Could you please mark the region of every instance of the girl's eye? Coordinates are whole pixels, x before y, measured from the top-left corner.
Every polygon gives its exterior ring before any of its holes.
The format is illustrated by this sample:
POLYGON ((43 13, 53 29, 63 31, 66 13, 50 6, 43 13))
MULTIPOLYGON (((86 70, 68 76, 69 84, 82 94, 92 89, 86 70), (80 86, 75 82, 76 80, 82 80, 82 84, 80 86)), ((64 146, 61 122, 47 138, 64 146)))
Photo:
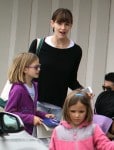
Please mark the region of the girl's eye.
POLYGON ((86 111, 80 111, 80 113, 84 113, 86 111))
MULTIPOLYGON (((81 111, 77 111, 81 113, 86 112, 83 110, 79 110, 81 111)), ((76 110, 70 110, 70 112, 76 112, 76 110)))
POLYGON ((75 113, 76 111, 75 110, 71 110, 70 112, 75 113))

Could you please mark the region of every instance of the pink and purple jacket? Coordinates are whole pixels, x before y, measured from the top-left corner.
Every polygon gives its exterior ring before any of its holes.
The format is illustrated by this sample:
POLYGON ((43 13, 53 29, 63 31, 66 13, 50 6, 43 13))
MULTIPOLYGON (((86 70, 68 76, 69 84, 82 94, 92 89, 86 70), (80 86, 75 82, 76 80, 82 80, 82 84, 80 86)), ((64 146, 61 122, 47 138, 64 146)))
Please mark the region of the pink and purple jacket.
POLYGON ((97 124, 94 124, 92 123, 88 125, 87 123, 82 123, 79 127, 75 128, 71 128, 73 127, 65 121, 62 121, 60 125, 55 128, 52 134, 51 141, 49 146, 49 150, 114 150, 114 142, 109 140, 101 129, 97 124))

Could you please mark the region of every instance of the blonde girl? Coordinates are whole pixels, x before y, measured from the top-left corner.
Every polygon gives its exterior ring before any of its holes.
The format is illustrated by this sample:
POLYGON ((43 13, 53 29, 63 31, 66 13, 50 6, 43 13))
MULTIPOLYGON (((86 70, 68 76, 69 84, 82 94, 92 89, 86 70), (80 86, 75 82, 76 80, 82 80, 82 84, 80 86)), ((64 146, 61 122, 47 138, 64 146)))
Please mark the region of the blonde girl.
POLYGON ((34 82, 33 81, 34 78, 38 78, 40 71, 40 65, 38 57, 34 54, 25 52, 17 55, 14 59, 9 69, 8 78, 10 82, 12 85, 9 95, 8 101, 4 110, 19 115, 23 121, 25 126, 25 130, 30 134, 32 134, 34 126, 39 125, 42 123, 42 118, 45 117, 53 117, 53 115, 51 114, 46 114, 45 112, 41 112, 37 111, 37 105, 38 95, 37 84, 34 82))

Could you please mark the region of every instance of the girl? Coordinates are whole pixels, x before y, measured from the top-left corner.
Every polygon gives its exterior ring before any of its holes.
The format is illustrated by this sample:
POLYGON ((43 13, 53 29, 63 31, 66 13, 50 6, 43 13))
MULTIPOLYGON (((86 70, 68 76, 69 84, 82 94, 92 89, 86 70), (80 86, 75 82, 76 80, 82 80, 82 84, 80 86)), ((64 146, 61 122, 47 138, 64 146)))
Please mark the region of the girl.
MULTIPOLYGON (((53 35, 45 37, 42 46, 40 50, 39 57, 40 63, 42 64, 41 68, 41 72, 39 78, 39 109, 48 112, 54 113, 57 119, 60 120, 61 118, 62 107, 66 96, 67 94, 68 86, 72 89, 80 88, 82 87, 78 81, 77 80, 77 74, 82 55, 82 50, 79 45, 78 45, 68 38, 68 35, 72 27, 73 23, 73 17, 71 11, 67 9, 63 8, 59 8, 54 12, 52 16, 51 23, 50 23, 53 30, 53 35)), ((37 39, 34 39, 30 46, 29 52, 36 53, 37 45, 37 39)))
POLYGON ((9 75, 8 75, 10 83, 12 83, 12 85, 9 95, 8 101, 4 110, 19 115, 23 121, 23 122, 25 126, 25 130, 30 134, 32 134, 33 130, 33 127, 38 125, 42 124, 42 119, 40 118, 49 117, 53 117, 55 116, 51 114, 47 114, 43 112, 40 112, 36 110, 37 106, 38 93, 37 92, 37 84, 31 80, 33 80, 33 78, 38 78, 40 70, 40 66, 38 57, 34 54, 25 52, 26 53, 22 53, 16 56, 9 70, 9 75))
POLYGON ((78 90, 76 91, 74 91, 69 94, 65 101, 63 109, 63 120, 60 125, 55 128, 52 134, 49 150, 114 150, 114 142, 110 141, 105 135, 104 133, 97 124, 92 123, 93 114, 92 111, 90 100, 90 96, 86 93, 84 91, 78 90))

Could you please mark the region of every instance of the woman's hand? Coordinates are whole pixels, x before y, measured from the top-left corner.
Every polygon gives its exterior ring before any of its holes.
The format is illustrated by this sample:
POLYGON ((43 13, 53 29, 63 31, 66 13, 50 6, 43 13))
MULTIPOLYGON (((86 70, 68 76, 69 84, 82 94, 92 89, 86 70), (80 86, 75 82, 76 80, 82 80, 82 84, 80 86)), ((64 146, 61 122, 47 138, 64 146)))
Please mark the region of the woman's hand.
POLYGON ((92 98, 96 95, 92 92, 94 91, 90 88, 92 87, 88 87, 81 90, 85 92, 86 92, 90 98, 90 99, 94 99, 92 98))
POLYGON ((86 93, 89 95, 90 99, 94 99, 92 98, 96 95, 93 93, 86 93))

